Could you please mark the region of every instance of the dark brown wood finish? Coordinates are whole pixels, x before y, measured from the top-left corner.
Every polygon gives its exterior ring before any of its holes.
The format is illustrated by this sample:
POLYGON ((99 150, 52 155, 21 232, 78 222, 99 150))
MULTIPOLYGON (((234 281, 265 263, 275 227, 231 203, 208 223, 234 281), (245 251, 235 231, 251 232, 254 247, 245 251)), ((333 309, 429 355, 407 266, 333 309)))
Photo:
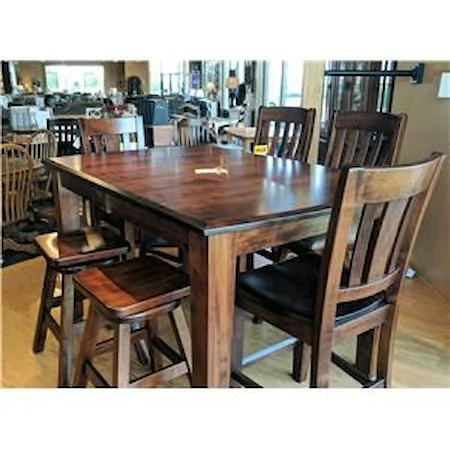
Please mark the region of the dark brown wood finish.
MULTIPOLYGON (((181 304, 181 300, 190 294, 189 280, 187 274, 180 269, 154 257, 146 256, 116 263, 106 267, 89 269, 79 273, 75 278, 75 286, 90 299, 91 305, 86 330, 82 340, 80 353, 78 357, 74 385, 83 388, 90 379, 96 386, 109 387, 103 376, 93 364, 93 357, 105 344, 97 342, 98 332, 102 324, 111 324, 114 330, 113 347, 113 386, 117 388, 154 386, 183 374, 189 374, 191 363, 191 344, 181 304), (173 363, 134 381, 130 380, 130 355, 133 325, 146 320, 147 327, 154 319, 163 314, 168 313, 178 347, 178 351, 171 347, 153 332, 147 333, 151 337, 150 348, 157 349, 173 363)), ((138 334, 143 330, 137 328, 138 334)))
MULTIPOLYGON (((314 387, 327 387, 329 383, 329 366, 332 361, 367 387, 389 387, 393 341, 401 291, 409 261, 418 231, 445 157, 441 155, 434 155, 423 162, 404 166, 379 168, 352 168, 343 170, 336 193, 325 247, 322 258, 312 255, 308 263, 298 258, 246 273, 240 277, 237 305, 297 338, 302 344, 296 351, 296 359, 302 359, 306 344, 312 346, 312 365, 310 385, 314 387), (375 380, 371 380, 355 366, 332 354, 332 345, 352 335, 362 335, 378 346, 375 380), (355 216, 358 223, 356 239, 353 244, 351 259, 348 263, 348 243, 355 216), (280 286, 279 294, 273 292, 274 286, 280 286)), ((303 378, 305 372, 297 372, 296 377, 303 378)))
POLYGON ((396 164, 402 144, 408 117, 402 113, 397 115, 372 111, 337 111, 334 116, 331 135, 326 157, 324 162, 328 167, 339 168, 347 165, 370 166, 379 166, 396 164))
POLYGON ((258 122, 255 139, 255 145, 265 144, 269 145, 271 155, 286 157, 296 159, 303 162, 307 162, 311 141, 314 125, 316 110, 297 107, 269 107, 261 106, 258 115, 258 122), (276 125, 273 135, 269 132, 272 124, 276 125))
POLYGON ((130 117, 124 117, 108 119, 81 119, 80 124, 83 147, 85 154, 93 151, 97 153, 105 151, 109 152, 120 151, 122 146, 124 151, 143 148, 145 147, 145 139, 143 121, 142 116, 132 116, 130 117))
POLYGON ((36 237, 36 243, 46 261, 46 269, 35 333, 33 348, 34 353, 43 352, 48 328, 52 332, 59 344, 58 373, 58 387, 67 387, 71 385, 73 337, 82 331, 84 325, 82 321, 83 311, 82 299, 76 299, 73 284, 73 273, 87 267, 98 264, 106 263, 125 255, 128 251, 128 244, 109 229, 104 227, 85 228, 65 233, 47 233, 36 237), (54 291, 57 274, 62 274, 62 298, 54 298, 54 291), (61 318, 59 324, 52 315, 52 311, 59 306, 61 307, 61 318))
POLYGON ((58 191, 64 195, 64 201, 60 202, 61 225, 71 227, 77 224, 79 219, 70 204, 79 195, 85 196, 95 203, 107 204, 111 211, 117 210, 133 223, 169 239, 185 250, 189 267, 192 295, 193 386, 228 387, 230 383, 231 344, 234 306, 234 281, 237 256, 306 237, 296 223, 304 217, 318 214, 331 206, 338 173, 325 167, 304 165, 297 161, 282 158, 260 157, 238 151, 224 150, 214 146, 203 147, 155 149, 144 151, 77 155, 51 159, 48 163, 57 174, 58 191), (212 169, 217 167, 227 170, 224 174, 196 173, 196 169, 212 169))

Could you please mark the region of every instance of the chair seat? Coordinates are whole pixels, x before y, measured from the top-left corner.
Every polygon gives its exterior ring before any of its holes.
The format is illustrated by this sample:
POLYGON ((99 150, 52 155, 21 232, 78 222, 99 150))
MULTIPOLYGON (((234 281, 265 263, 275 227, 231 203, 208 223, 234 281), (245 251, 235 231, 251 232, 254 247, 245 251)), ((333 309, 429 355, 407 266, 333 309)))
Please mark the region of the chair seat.
POLYGON ((74 278, 75 285, 92 300, 96 302, 96 306, 100 308, 105 316, 113 320, 128 318, 166 304, 182 299, 190 294, 189 277, 185 272, 157 258, 150 256, 145 256, 134 259, 113 264, 108 266, 91 268, 78 273, 74 278))
MULTIPOLYGON (((290 314, 299 315, 308 320, 314 320, 316 296, 320 270, 321 258, 312 253, 306 253, 300 258, 294 258, 290 260, 265 266, 242 274, 239 279, 239 289, 251 294, 253 299, 262 303, 265 307, 283 315, 290 314)), ((341 325, 380 307, 386 303, 384 294, 379 294, 375 296, 357 301, 338 304, 336 318, 336 326, 341 325)), ((239 294, 237 302, 239 306, 239 294)))
POLYGON ((80 266, 113 258, 127 253, 129 249, 129 244, 113 231, 107 227, 87 227, 61 235, 56 232, 49 233, 37 236, 36 241, 44 256, 50 264, 58 269, 80 266))

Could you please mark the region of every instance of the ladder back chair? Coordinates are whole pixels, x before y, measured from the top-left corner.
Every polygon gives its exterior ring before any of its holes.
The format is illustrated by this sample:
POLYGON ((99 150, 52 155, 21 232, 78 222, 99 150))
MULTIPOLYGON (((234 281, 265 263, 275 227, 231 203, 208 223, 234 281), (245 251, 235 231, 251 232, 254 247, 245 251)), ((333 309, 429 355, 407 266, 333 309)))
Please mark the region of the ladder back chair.
MULTIPOLYGON (((345 165, 362 165, 366 167, 377 166, 390 166, 396 162, 400 153, 407 122, 407 115, 402 113, 397 115, 377 112, 343 111, 337 111, 334 115, 332 129, 325 164, 331 168, 340 169, 345 165)), ((307 256, 311 250, 318 252, 323 250, 330 219, 330 215, 326 212, 319 223, 317 218, 312 221, 305 219, 298 225, 305 229, 305 234, 311 234, 310 238, 288 244, 276 249, 270 259, 278 261, 286 259, 290 252, 300 257, 307 256)), ((300 366, 301 357, 298 346, 294 349, 294 380, 301 381, 305 376, 305 372, 300 366)), ((353 240, 355 236, 355 230, 353 230, 353 240)), ((267 257, 267 254, 260 253, 267 257)))
POLYGON ((57 142, 58 156, 63 156, 75 154, 79 154, 81 151, 81 141, 79 121, 78 119, 68 118, 60 118, 56 119, 48 119, 47 124, 49 132, 50 131, 54 134, 57 142))
POLYGON ((269 146, 269 154, 272 155, 296 159, 303 162, 307 162, 315 120, 315 109, 306 109, 299 107, 269 107, 261 106, 259 110, 258 121, 254 144, 257 145, 265 144, 269 146), (272 125, 274 129, 273 135, 271 132, 272 125))
POLYGON ((145 149, 145 136, 142 116, 130 116, 125 117, 106 119, 80 119, 80 124, 83 147, 85 153, 115 152, 141 149, 145 149))
POLYGON ((2 192, 2 228, 17 224, 22 221, 28 220, 29 216, 28 210, 30 199, 33 171, 33 160, 29 153, 23 146, 16 144, 1 144, 1 154, 2 192))
POLYGON ((210 127, 209 121, 207 119, 199 118, 187 118, 187 117, 177 121, 177 141, 179 146, 189 147, 193 147, 204 144, 209 144, 214 142, 213 133, 210 127))
MULTIPOLYGON (((365 387, 389 387, 391 383, 392 351, 399 304, 408 264, 421 223, 444 161, 445 155, 434 154, 423 162, 395 167, 369 168, 355 167, 342 170, 332 208, 330 224, 322 257, 312 252, 308 260, 296 258, 270 265, 242 274, 238 283, 237 306, 257 316, 297 338, 304 354, 311 354, 310 387, 328 387, 331 361, 365 387), (367 351, 375 368, 373 377, 333 352, 333 345, 347 338, 371 332, 373 337, 367 351), (357 227, 356 238, 349 260, 348 247, 352 228, 356 221, 357 227)), ((242 333, 235 333, 234 349, 242 349, 242 333)), ((238 372, 234 378, 245 385, 251 385, 246 377, 238 372)), ((242 320, 242 310, 236 314, 236 321, 242 320)))
POLYGON ((51 176, 48 170, 43 163, 49 158, 57 156, 57 144, 55 136, 51 131, 45 130, 39 130, 32 134, 26 147, 31 156, 35 160, 35 165, 32 194, 33 201, 47 199, 52 196, 51 187, 51 176))

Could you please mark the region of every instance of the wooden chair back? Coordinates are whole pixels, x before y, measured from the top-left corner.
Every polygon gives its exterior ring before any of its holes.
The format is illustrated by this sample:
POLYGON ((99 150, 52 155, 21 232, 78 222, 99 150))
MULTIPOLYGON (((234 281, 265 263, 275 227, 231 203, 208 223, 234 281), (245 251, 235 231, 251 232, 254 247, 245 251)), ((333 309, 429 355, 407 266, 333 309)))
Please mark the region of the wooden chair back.
POLYGON ((406 272, 412 249, 429 200, 442 167, 445 156, 436 154, 421 163, 393 167, 375 168, 366 168, 356 167, 343 169, 339 181, 332 210, 329 229, 323 254, 320 279, 317 296, 316 319, 316 329, 320 337, 333 329, 337 304, 345 302, 353 302, 386 292, 387 302, 395 306, 406 272), (357 232, 350 259, 346 259, 349 239, 356 220, 357 232))
POLYGON ((178 145, 187 147, 191 147, 214 142, 213 135, 207 120, 200 118, 183 118, 177 122, 177 137, 178 145))
POLYGON ((145 149, 145 139, 143 121, 142 116, 125 117, 105 119, 80 119, 80 125, 83 148, 85 153, 115 152, 141 149, 145 149))
POLYGON ((33 133, 30 138, 27 148, 31 156, 34 160, 42 162, 46 160, 51 157, 57 157, 57 145, 55 135, 51 131, 45 130, 40 130, 33 133))
POLYGON ((295 159, 306 163, 308 157, 314 125, 315 117, 315 109, 306 109, 299 107, 267 107, 261 106, 259 110, 257 129, 254 141, 255 145, 267 144, 269 147, 269 154, 284 157, 295 159), (274 125, 274 132, 272 136, 271 129, 274 125))
POLYGON ((340 168, 347 165, 372 166, 392 165, 397 162, 401 147, 407 122, 407 115, 402 113, 397 115, 371 111, 336 111, 334 115, 332 129, 326 156, 324 162, 326 166, 333 168, 340 168))
POLYGON ((56 139, 58 151, 58 155, 61 156, 80 153, 81 149, 81 142, 79 120, 70 118, 49 119, 47 122, 48 130, 54 134, 56 139))
POLYGON ((33 172, 33 159, 25 148, 17 144, 0 144, 1 154, 2 192, 2 225, 3 227, 17 223, 28 218, 28 210, 33 172))

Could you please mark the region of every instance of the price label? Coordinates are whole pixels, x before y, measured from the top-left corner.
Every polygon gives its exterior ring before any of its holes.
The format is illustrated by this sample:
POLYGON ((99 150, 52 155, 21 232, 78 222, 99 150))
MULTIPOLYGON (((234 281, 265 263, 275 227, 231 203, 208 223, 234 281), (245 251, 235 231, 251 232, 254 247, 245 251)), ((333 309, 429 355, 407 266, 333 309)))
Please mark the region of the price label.
POLYGON ((254 145, 253 148, 253 153, 256 155, 260 155, 264 156, 267 155, 268 151, 268 145, 264 144, 265 145, 254 145))

